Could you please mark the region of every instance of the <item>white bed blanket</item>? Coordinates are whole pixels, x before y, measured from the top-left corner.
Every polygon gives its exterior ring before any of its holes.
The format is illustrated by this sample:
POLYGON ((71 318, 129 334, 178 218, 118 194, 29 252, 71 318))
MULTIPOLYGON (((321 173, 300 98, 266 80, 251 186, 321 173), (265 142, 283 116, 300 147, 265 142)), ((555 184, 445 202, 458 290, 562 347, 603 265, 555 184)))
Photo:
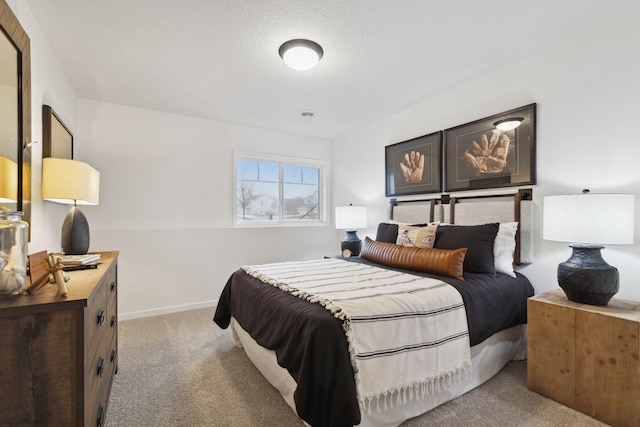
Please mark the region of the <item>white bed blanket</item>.
POLYGON ((342 321, 353 367, 360 406, 363 411, 380 410, 443 390, 466 379, 471 366, 468 329, 465 311, 461 296, 453 287, 441 281, 336 259, 268 264, 242 267, 248 274, 305 300, 320 304, 342 321))

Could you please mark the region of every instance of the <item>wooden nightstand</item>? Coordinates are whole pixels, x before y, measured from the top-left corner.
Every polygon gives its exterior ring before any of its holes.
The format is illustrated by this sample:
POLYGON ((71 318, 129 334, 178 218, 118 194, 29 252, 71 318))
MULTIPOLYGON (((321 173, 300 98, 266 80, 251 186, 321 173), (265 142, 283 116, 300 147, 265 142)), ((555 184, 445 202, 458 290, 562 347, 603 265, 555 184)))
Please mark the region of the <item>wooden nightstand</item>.
POLYGON ((613 298, 607 306, 593 306, 569 301, 562 290, 558 289, 528 299, 528 386, 532 390, 614 426, 640 426, 640 303, 613 298))

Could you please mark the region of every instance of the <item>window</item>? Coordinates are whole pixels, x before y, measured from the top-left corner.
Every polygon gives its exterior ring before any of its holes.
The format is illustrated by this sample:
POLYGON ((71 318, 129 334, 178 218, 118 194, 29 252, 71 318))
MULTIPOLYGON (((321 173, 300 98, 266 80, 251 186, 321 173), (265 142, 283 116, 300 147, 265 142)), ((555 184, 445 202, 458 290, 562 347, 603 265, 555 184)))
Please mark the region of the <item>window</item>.
POLYGON ((327 162, 311 160, 241 154, 235 154, 235 225, 302 225, 321 224, 325 222, 325 179, 327 162))

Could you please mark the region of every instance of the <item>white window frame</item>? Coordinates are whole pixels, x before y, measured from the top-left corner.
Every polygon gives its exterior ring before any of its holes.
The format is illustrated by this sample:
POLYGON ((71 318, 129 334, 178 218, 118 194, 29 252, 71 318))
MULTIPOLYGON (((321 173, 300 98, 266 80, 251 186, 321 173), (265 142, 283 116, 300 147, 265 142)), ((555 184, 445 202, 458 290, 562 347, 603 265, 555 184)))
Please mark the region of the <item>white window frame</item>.
POLYGON ((233 176, 233 223, 235 228, 272 227, 307 227, 326 226, 329 222, 327 206, 328 196, 328 187, 327 183, 330 170, 330 163, 325 160, 303 158, 248 152, 234 151, 233 176), (239 214, 237 169, 239 160, 259 161, 275 163, 278 163, 280 172, 279 185, 280 185, 278 207, 278 220, 258 221, 260 220, 243 221, 238 219, 239 214), (283 186, 282 165, 290 165, 304 167, 313 167, 319 169, 319 184, 318 186, 320 206, 318 212, 320 217, 317 221, 313 220, 301 221, 283 220, 282 209, 284 204, 283 197, 283 186))

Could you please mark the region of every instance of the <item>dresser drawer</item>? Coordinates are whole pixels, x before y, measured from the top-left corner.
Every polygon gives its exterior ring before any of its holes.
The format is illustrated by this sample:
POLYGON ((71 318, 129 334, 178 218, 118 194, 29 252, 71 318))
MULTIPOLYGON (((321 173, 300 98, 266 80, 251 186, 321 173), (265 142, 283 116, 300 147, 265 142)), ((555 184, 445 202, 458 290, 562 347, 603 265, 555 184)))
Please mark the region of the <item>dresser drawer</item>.
POLYGON ((87 306, 84 315, 84 337, 86 352, 85 361, 92 360, 98 348, 99 343, 106 334, 109 327, 109 323, 107 303, 107 288, 103 279, 94 290, 87 300, 87 306))
POLYGON ((107 299, 107 305, 110 310, 115 310, 117 306, 117 265, 114 269, 113 267, 105 276, 103 280, 106 285, 107 299))
POLYGON ((113 376, 117 372, 118 360, 117 334, 114 334, 110 345, 109 350, 107 355, 109 368, 108 372, 113 376))
POLYGON ((84 388, 85 392, 84 400, 85 404, 85 426, 95 426, 98 415, 98 406, 101 405, 106 409, 106 402, 104 402, 103 394, 104 384, 110 384, 113 373, 112 368, 112 363, 110 362, 111 350, 111 339, 105 335, 99 344, 98 349, 90 363, 85 364, 84 388))
POLYGON ((104 279, 106 289, 107 307, 107 316, 108 330, 106 333, 111 336, 117 329, 117 286, 116 269, 112 269, 106 276, 105 281, 104 279))
POLYGON ((111 386, 117 365, 117 280, 116 269, 114 268, 108 271, 100 282, 101 292, 104 297, 104 309, 96 305, 92 311, 98 313, 96 319, 96 327, 91 338, 97 346, 97 350, 90 363, 86 364, 85 381, 85 426, 94 426, 99 427, 104 424, 111 386), (100 326, 98 320, 103 321, 100 326))

